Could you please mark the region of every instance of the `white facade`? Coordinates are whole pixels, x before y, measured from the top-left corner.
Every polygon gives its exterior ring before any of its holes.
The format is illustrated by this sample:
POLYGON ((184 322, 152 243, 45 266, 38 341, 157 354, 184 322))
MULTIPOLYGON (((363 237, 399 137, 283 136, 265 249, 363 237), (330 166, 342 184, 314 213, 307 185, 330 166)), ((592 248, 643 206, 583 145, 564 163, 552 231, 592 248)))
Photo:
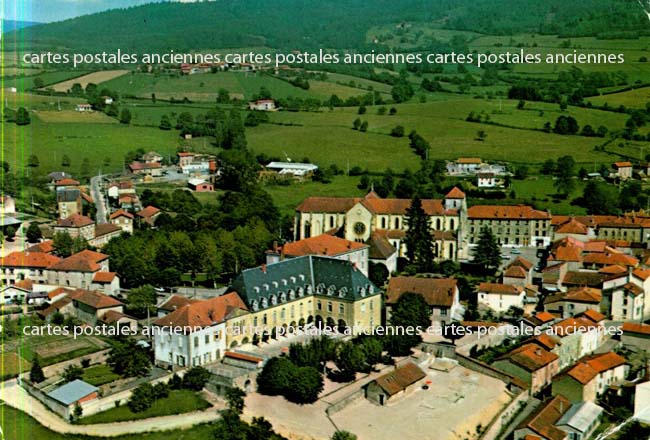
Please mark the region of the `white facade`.
POLYGON ((496 293, 478 291, 478 303, 485 305, 498 313, 506 312, 511 307, 517 307, 522 309, 524 308, 526 295, 525 291, 523 290, 518 294, 496 293))
POLYGON ((157 332, 154 337, 155 364, 171 366, 180 368, 184 367, 204 365, 220 360, 227 348, 226 339, 226 326, 224 322, 186 334, 176 333, 170 333, 171 328, 165 327, 156 328, 157 332))

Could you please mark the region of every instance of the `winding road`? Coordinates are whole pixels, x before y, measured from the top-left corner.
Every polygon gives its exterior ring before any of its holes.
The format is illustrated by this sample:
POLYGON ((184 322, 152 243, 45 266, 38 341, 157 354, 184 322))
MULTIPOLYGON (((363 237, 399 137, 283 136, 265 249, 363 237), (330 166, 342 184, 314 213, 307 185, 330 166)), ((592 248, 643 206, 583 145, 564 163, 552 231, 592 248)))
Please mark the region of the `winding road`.
POLYGON ((107 211, 105 201, 100 187, 102 179, 102 175, 100 174, 91 178, 90 183, 90 194, 94 201, 96 206, 96 220, 97 224, 107 223, 107 216, 106 218, 107 211))

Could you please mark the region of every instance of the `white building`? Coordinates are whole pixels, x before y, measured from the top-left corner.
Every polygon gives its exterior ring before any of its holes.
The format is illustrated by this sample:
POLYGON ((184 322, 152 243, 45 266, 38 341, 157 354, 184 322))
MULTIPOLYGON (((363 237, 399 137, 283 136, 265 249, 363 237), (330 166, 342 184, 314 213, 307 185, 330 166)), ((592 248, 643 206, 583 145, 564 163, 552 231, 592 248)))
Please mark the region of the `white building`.
POLYGON ((180 368, 191 366, 196 366, 208 364, 220 360, 227 348, 226 331, 226 319, 247 313, 247 307, 240 297, 234 292, 214 298, 185 305, 158 319, 154 323, 154 340, 155 364, 165 367, 180 368))
POLYGON ((497 181, 496 177, 494 173, 477 173, 478 188, 495 188, 497 185, 497 181))
POLYGON ((279 162, 278 162, 270 162, 266 167, 267 170, 275 171, 280 175, 291 175, 294 177, 300 178, 309 175, 319 168, 318 166, 308 163, 279 162))
POLYGON ((249 110, 264 111, 272 111, 276 110, 276 106, 274 100, 264 99, 249 102, 249 110))
POLYGON ((478 293, 478 303, 486 306, 498 313, 503 313, 512 307, 516 307, 523 310, 525 305, 526 293, 523 287, 516 285, 510 285, 495 283, 484 282, 479 284, 478 293))

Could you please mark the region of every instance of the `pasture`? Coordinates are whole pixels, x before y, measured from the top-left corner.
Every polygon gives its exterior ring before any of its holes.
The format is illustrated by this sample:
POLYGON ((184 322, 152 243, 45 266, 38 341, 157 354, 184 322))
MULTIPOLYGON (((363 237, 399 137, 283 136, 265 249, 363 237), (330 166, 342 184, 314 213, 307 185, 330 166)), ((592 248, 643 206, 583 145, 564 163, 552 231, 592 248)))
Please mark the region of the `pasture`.
POLYGON ((98 84, 106 82, 124 75, 128 73, 128 70, 106 70, 104 71, 98 71, 72 79, 71 79, 54 84, 49 87, 58 92, 67 92, 75 83, 79 83, 84 89, 90 83, 98 84))
POLYGON ((53 111, 35 112, 36 116, 44 122, 49 123, 93 123, 114 124, 119 122, 114 118, 112 118, 101 112, 78 112, 71 110, 66 110, 62 111, 53 111))

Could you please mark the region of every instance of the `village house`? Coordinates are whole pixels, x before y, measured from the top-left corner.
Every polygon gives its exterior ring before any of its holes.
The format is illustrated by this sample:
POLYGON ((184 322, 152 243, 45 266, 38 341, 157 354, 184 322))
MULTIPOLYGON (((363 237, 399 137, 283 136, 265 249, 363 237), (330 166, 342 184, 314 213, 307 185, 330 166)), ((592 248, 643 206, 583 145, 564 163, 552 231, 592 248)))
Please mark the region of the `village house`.
POLYGON ((412 362, 408 362, 404 365, 396 368, 392 371, 370 382, 365 388, 365 397, 372 402, 382 406, 396 401, 411 393, 423 384, 428 375, 412 362))
POLYGON ((59 215, 59 219, 64 219, 77 214, 82 214, 82 202, 81 191, 76 188, 61 188, 56 191, 57 208, 59 215))
POLYGON ((622 180, 629 179, 633 177, 633 166, 631 162, 616 162, 613 164, 614 172, 610 174, 610 178, 618 178, 622 180))
POLYGON ((573 403, 584 401, 595 402, 597 398, 604 393, 608 386, 622 382, 626 378, 629 368, 624 358, 613 352, 586 356, 564 371, 553 380, 552 391, 553 395, 560 394, 566 397, 573 403))
POLYGON ((370 247, 369 252, 369 264, 381 264, 385 266, 389 275, 397 272, 397 262, 398 254, 397 250, 390 242, 387 237, 390 233, 386 234, 376 231, 371 234, 369 240, 365 243, 370 247))
POLYGON ((506 313, 512 306, 523 310, 525 305, 526 295, 525 289, 518 285, 509 285, 497 283, 483 282, 479 284, 477 296, 478 303, 486 306, 498 313, 506 313))
POLYGON ((199 178, 193 178, 188 180, 188 188, 193 191, 198 192, 214 192, 214 185, 211 183, 199 178))
MULTIPOLYGON (((228 326, 271 330, 280 327, 301 328, 308 324, 346 331, 360 332, 364 329, 371 329, 381 324, 382 301, 381 292, 361 271, 348 261, 328 257, 307 255, 302 257, 286 259, 273 264, 244 270, 235 279, 228 290, 238 292, 251 313, 234 322, 229 322, 228 326)), ((256 341, 256 335, 244 334, 239 335, 229 332, 232 336, 229 342, 229 347, 256 341)))
MULTIPOLYGON (((381 199, 374 191, 361 198, 310 197, 306 199, 297 207, 294 231, 296 240, 326 233, 340 232, 340 236, 352 241, 367 242, 373 233, 378 233, 384 236, 398 252, 398 257, 405 255, 404 239, 407 227, 405 219, 406 213, 411 204, 411 199, 381 199)), ((422 206, 430 221, 434 243, 434 254, 437 259, 447 259, 456 260, 467 257, 467 245, 463 228, 466 209, 465 193, 454 187, 443 200, 422 199, 422 206)))
POLYGON ((133 162, 129 165, 129 169, 133 174, 143 176, 158 177, 162 176, 162 167, 161 163, 157 162, 146 163, 144 162, 139 162, 135 161, 137 162, 133 162))
POLYGON ((277 108, 274 100, 268 99, 260 99, 258 100, 249 102, 248 104, 249 110, 260 111, 275 111, 277 108))
POLYGON ((122 209, 119 209, 111 214, 109 217, 110 222, 114 225, 118 227, 123 231, 132 235, 133 231, 133 223, 134 215, 122 209))
MULTIPOLYGON (((70 256, 56 262, 48 267, 46 271, 47 283, 54 286, 72 287, 82 289, 91 289, 93 286, 93 280, 97 274, 110 272, 109 265, 109 256, 89 250, 85 250, 70 256)), ((106 293, 112 295, 119 293, 119 277, 116 282, 111 278, 110 283, 102 288, 106 293)))
POLYGON ((158 330, 154 336, 155 363, 161 367, 176 368, 205 365, 220 360, 228 347, 227 342, 226 320, 235 318, 247 313, 247 307, 237 293, 231 292, 218 297, 186 304, 163 316, 154 321, 154 325, 158 330))
POLYGON ((162 317, 167 315, 172 312, 185 306, 200 301, 199 299, 195 299, 186 297, 181 295, 172 295, 167 298, 159 305, 157 307, 157 317, 162 317))
POLYGON ((287 243, 283 245, 277 246, 266 252, 266 260, 267 264, 272 264, 287 258, 292 258, 310 255, 320 255, 349 261, 357 267, 364 275, 368 276, 369 245, 340 238, 327 234, 323 234, 314 237, 287 243))
POLYGON ((80 112, 91 112, 93 111, 92 106, 93 105, 87 104, 77 104, 75 108, 75 111, 80 112))
POLYGON ((95 225, 92 219, 83 215, 77 213, 63 219, 59 219, 54 227, 54 233, 67 233, 72 238, 81 237, 88 241, 93 239, 95 235, 95 225))
POLYGON ((502 276, 502 284, 513 285, 524 287, 532 285, 533 267, 533 263, 520 256, 517 256, 514 261, 504 268, 502 276))
POLYGON ((590 310, 579 315, 562 320, 553 324, 550 328, 549 333, 561 340, 555 353, 559 356, 561 369, 573 364, 579 359, 595 351, 603 342, 605 335, 602 328, 602 315, 592 310, 590 310))
POLYGON ((554 353, 548 351, 536 344, 531 343, 527 343, 515 349, 493 362, 492 366, 498 369, 514 376, 525 382, 529 387, 530 393, 534 394, 541 390, 551 383, 552 378, 559 372, 559 357, 554 353))
POLYGON ((69 295, 72 300, 74 317, 90 325, 97 325, 101 318, 110 312, 116 312, 121 314, 123 311, 123 303, 112 297, 101 293, 97 291, 79 289, 69 295))
MULTIPOLYGON (((25 279, 12 284, 4 285, 0 290, 0 304, 8 305, 9 304, 22 304, 27 302, 34 292, 33 291, 33 283, 30 279, 25 279)), ((37 301, 35 299, 34 304, 39 304, 45 302, 41 300, 37 301)), ((39 295, 39 298, 47 299, 47 294, 43 297, 39 295)))
POLYGON ((507 246, 532 246, 542 247, 550 245, 551 235, 550 221, 552 216, 548 212, 537 210, 529 206, 522 205, 512 206, 490 205, 477 205, 469 208, 467 215, 469 239, 472 244, 478 243, 481 232, 484 228, 488 228, 496 238, 499 244, 507 246))
POLYGON ((8 255, 0 259, 2 270, 2 286, 13 285, 22 280, 29 279, 38 284, 47 284, 47 278, 46 269, 62 260, 58 257, 47 253, 35 252, 13 252, 8 255))
POLYGON ((385 303, 387 319, 390 319, 391 311, 392 307, 396 304, 401 296, 406 293, 414 293, 423 297, 429 308, 432 325, 443 326, 453 321, 460 321, 464 312, 459 299, 459 291, 456 279, 450 278, 425 278, 398 276, 390 279, 386 293, 385 303))
POLYGON ((105 313, 99 318, 99 322, 106 325, 118 328, 120 330, 120 334, 127 334, 132 335, 136 333, 138 328, 138 324, 136 319, 125 314, 114 310, 110 310, 105 313))
POLYGON ((121 235, 123 231, 120 227, 112 223, 103 223, 101 224, 96 224, 94 228, 94 236, 88 243, 92 246, 100 249, 108 243, 112 239, 121 235))
POLYGON ((497 176, 493 173, 476 173, 477 180, 477 184, 478 188, 493 188, 497 187, 497 176))
POLYGON ((602 290, 588 287, 571 288, 567 292, 563 292, 553 295, 547 296, 544 302, 544 310, 562 318, 568 318, 584 312, 588 310, 600 311, 600 303, 602 299, 602 290))
POLYGON ((150 205, 137 212, 136 215, 139 221, 148 225, 152 227, 155 226, 155 220, 161 213, 160 209, 150 205))
POLYGON ((120 295, 120 281, 119 277, 116 272, 111 272, 102 271, 94 273, 90 287, 91 290, 95 290, 108 295, 115 296, 120 295))
POLYGON ((150 151, 141 156, 141 160, 145 163, 161 163, 164 157, 160 154, 154 151, 150 151))
POLYGON ((216 157, 212 155, 200 154, 188 152, 178 152, 177 154, 179 161, 178 165, 183 174, 192 175, 202 175, 200 176, 217 174, 217 161, 216 157))
POLYGON ((622 331, 621 340, 624 346, 629 347, 634 347, 639 350, 650 351, 650 325, 648 324, 629 322, 624 322, 622 326, 622 331))
POLYGON ((573 404, 567 412, 557 421, 555 426, 568 434, 569 440, 586 440, 592 438, 592 435, 601 422, 601 416, 605 410, 592 402, 578 402, 573 404))
POLYGON ((458 158, 456 161, 447 163, 447 173, 450 175, 463 175, 474 174, 478 170, 482 163, 482 160, 479 158, 473 158, 467 157, 465 158, 458 158))
POLYGON ((132 181, 128 180, 123 180, 121 181, 115 181, 110 183, 107 190, 108 197, 112 199, 117 199, 121 196, 126 194, 130 194, 135 195, 136 191, 135 187, 132 181))

